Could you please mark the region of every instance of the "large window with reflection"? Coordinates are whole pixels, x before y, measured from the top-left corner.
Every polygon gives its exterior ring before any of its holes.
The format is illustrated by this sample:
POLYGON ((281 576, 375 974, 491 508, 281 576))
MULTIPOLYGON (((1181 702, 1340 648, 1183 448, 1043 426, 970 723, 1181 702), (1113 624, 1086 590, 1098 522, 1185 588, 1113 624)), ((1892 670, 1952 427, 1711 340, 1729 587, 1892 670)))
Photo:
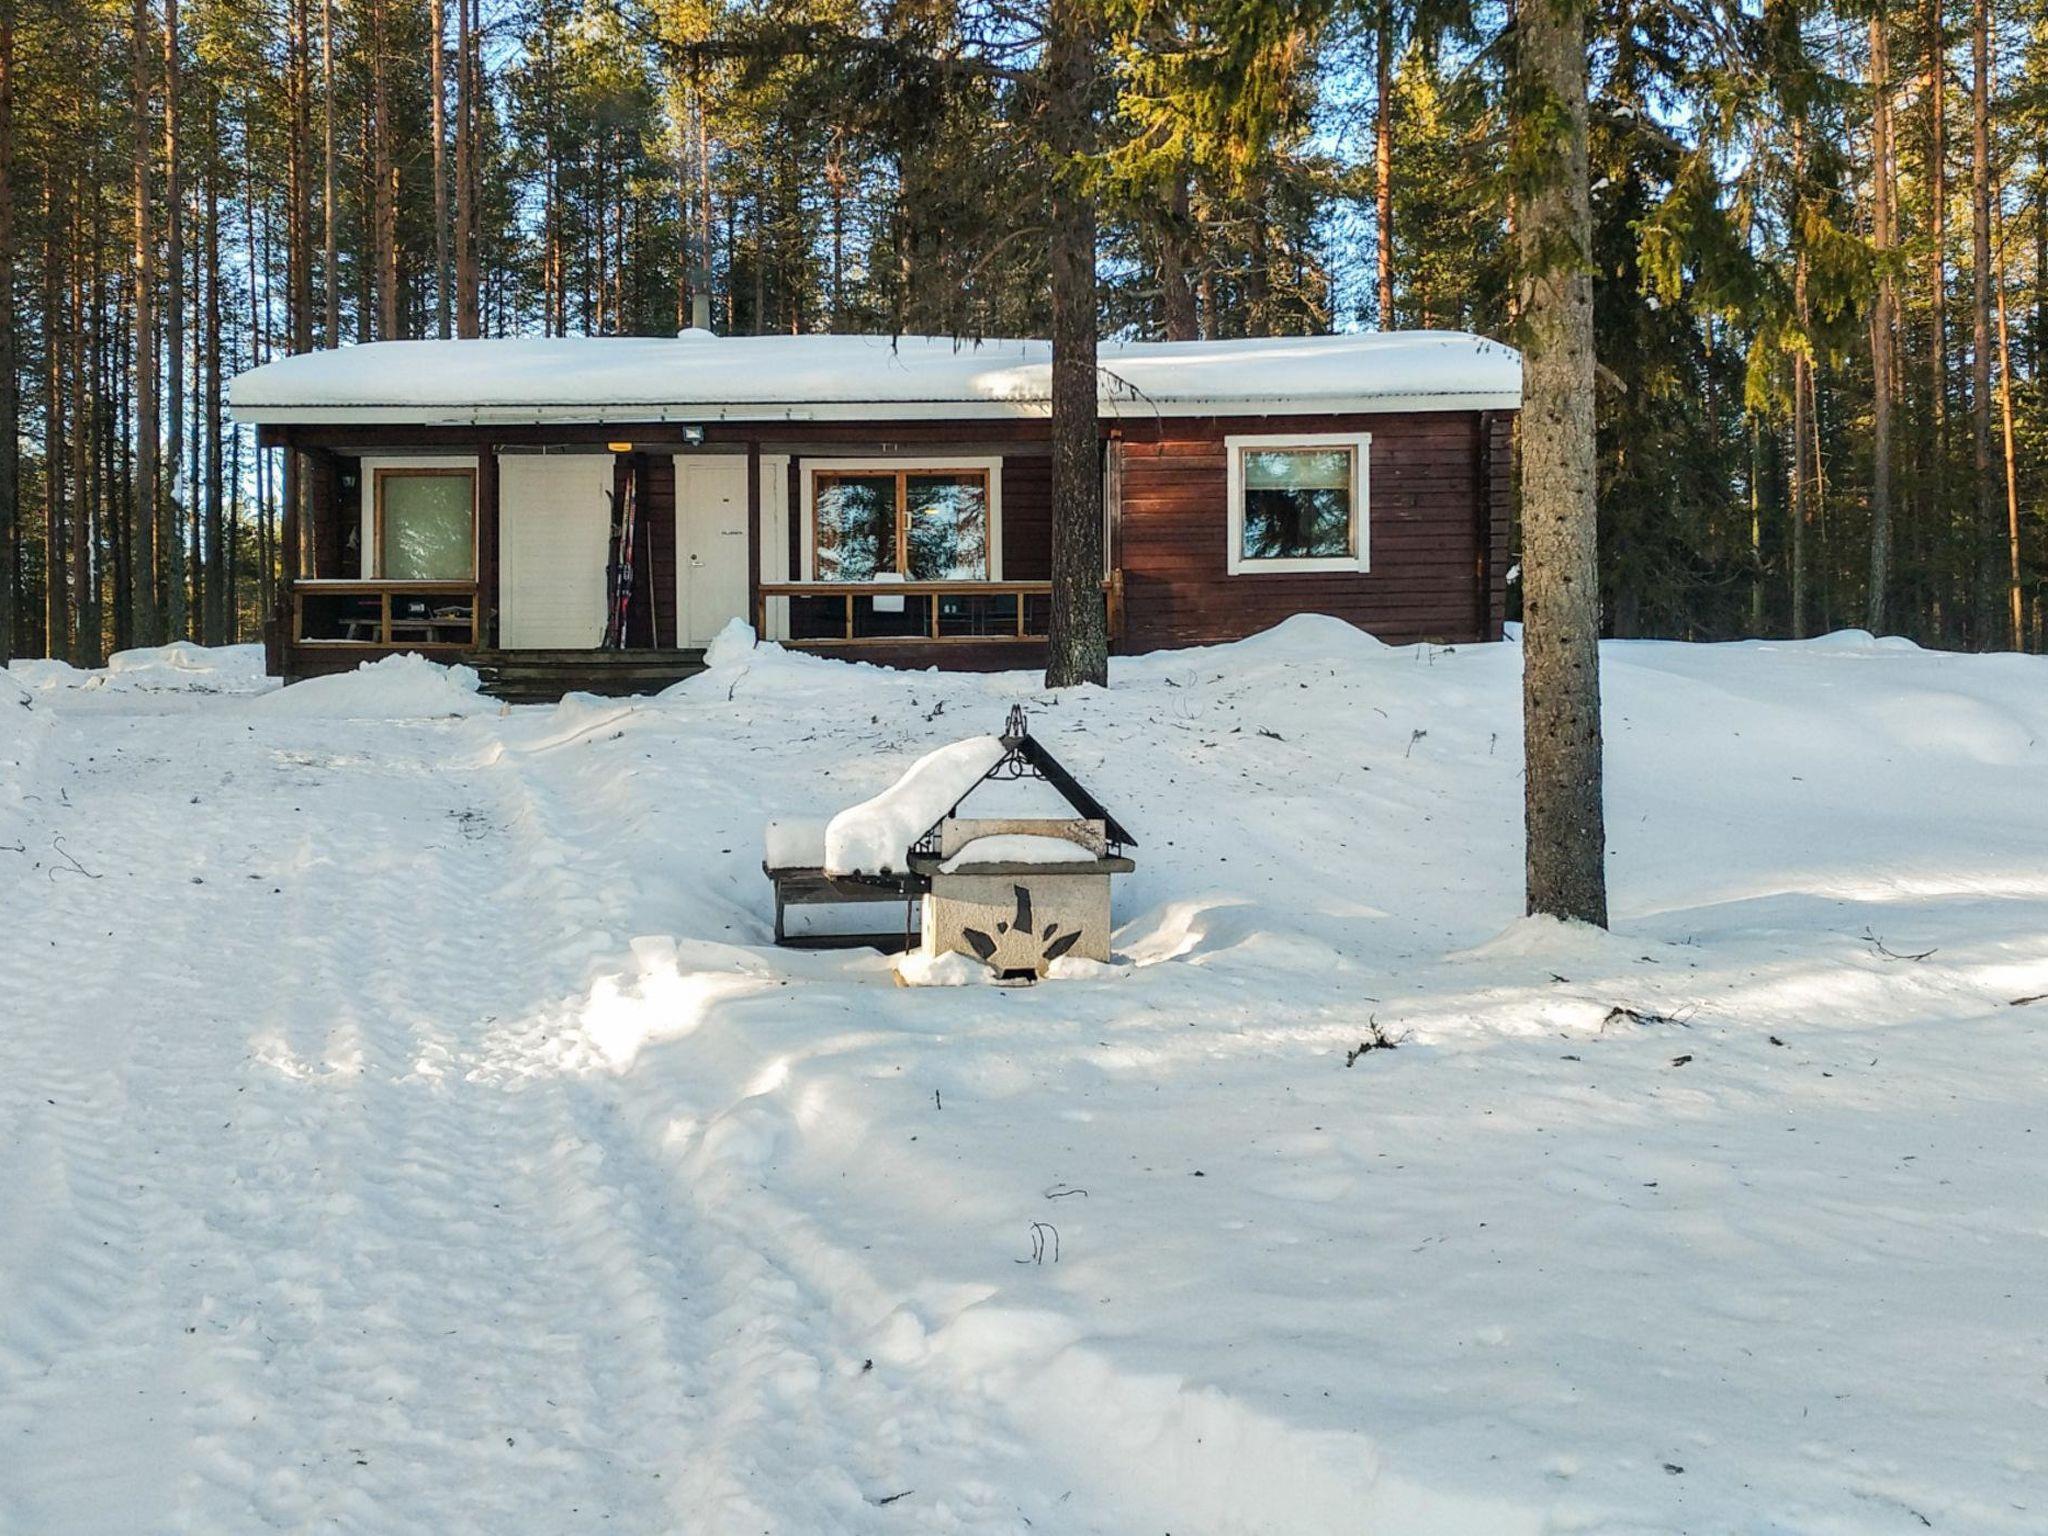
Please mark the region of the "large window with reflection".
POLYGON ((471 581, 475 572, 475 477, 473 469, 436 467, 412 469, 380 468, 375 475, 378 575, 385 580, 471 581))
POLYGON ((991 477, 988 468, 906 467, 886 469, 819 469, 812 477, 812 526, 815 578, 822 581, 861 583, 881 581, 979 581, 991 579, 992 508, 991 477))
POLYGON ((1363 434, 1305 434, 1297 436, 1235 436, 1227 438, 1229 499, 1227 569, 1232 575, 1271 572, 1362 571, 1368 569, 1367 516, 1370 438, 1363 434))

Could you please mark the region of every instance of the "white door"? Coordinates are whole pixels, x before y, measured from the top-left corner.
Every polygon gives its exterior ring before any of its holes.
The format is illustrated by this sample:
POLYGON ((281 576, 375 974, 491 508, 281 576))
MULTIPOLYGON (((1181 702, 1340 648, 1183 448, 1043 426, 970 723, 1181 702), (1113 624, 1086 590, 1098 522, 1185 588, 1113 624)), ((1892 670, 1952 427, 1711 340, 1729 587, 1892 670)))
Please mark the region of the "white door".
POLYGON ((705 647, 732 618, 746 616, 748 588, 747 509, 747 468, 745 459, 735 455, 678 456, 676 460, 678 645, 687 648, 705 647))
POLYGON ((507 455, 500 458, 500 645, 507 648, 597 649, 605 633, 613 458, 603 454, 507 455))

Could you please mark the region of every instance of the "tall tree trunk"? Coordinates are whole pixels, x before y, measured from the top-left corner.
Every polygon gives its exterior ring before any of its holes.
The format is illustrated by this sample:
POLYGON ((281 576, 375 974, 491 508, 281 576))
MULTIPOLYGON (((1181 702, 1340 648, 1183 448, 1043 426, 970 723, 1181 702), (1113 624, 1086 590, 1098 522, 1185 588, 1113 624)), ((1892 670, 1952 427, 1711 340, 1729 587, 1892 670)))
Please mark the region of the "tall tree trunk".
POLYGON ((1395 43, 1395 21, 1393 0, 1379 0, 1375 60, 1376 97, 1374 130, 1375 202, 1377 241, 1376 261, 1378 326, 1383 331, 1395 329, 1392 170, 1392 56, 1395 43))
POLYGON ((338 236, 336 89, 334 58, 334 0, 322 0, 323 236, 323 346, 330 348, 340 345, 340 298, 338 236))
POLYGON ((443 340, 451 336, 449 199, 447 186, 445 46, 446 25, 444 0, 429 0, 429 60, 430 116, 435 267, 435 303, 436 335, 443 340))
POLYGON ((45 340, 44 525, 44 649, 47 655, 67 661, 73 657, 65 483, 65 400, 61 338, 63 333, 62 292, 63 230, 65 226, 65 200, 61 179, 53 169, 45 169, 42 322, 45 340))
POLYGON ((370 0, 371 101, 373 150, 372 154, 375 281, 379 340, 400 337, 400 301, 396 228, 395 165, 392 156, 392 115, 389 94, 386 26, 387 0, 370 0))
POLYGON ((1097 367, 1096 214, 1091 195, 1072 175, 1075 162, 1093 148, 1094 54, 1084 27, 1083 0, 1050 0, 1047 39, 1048 109, 1053 115, 1049 136, 1054 172, 1048 207, 1050 225, 1052 509, 1051 590, 1045 685, 1057 688, 1083 683, 1108 684, 1108 634, 1103 589, 1103 480, 1100 456, 1097 367))
POLYGON ((1873 242, 1879 265, 1879 288, 1870 319, 1873 402, 1870 553, 1866 610, 1866 626, 1874 633, 1883 632, 1890 567, 1893 371, 1892 354, 1896 317, 1895 287, 1890 265, 1893 240, 1893 168, 1891 84, 1885 9, 1881 0, 1869 21, 1870 53, 1869 72, 1873 98, 1872 137, 1873 242))
POLYGON ((1792 130, 1793 147, 1791 201, 1788 221, 1797 245, 1794 274, 1794 303, 1800 342, 1793 358, 1793 407, 1788 506, 1790 543, 1790 613, 1792 638, 1803 639, 1807 634, 1807 535, 1810 518, 1809 491, 1812 481, 1811 444, 1813 440, 1808 406, 1811 395, 1811 310, 1809 298, 1809 257, 1800 231, 1806 166, 1804 121, 1795 119, 1792 130))
POLYGON ((2000 355, 1999 386, 2003 436, 2003 451, 2007 516, 2006 531, 2008 563, 2008 614, 2011 645, 2015 651, 2025 650, 2024 603, 2022 576, 2020 523, 2012 394, 2011 352, 2003 264, 2003 229, 1996 296, 1997 338, 2000 355))
POLYGON ((1185 158, 1177 169, 1171 190, 1167 215, 1159 237, 1159 269, 1165 339, 1176 341, 1192 341, 1200 338, 1200 317, 1192 274, 1196 235, 1192 211, 1192 168, 1185 158))
POLYGON ((1973 565, 1979 575, 1978 601, 1974 606, 1982 643, 1988 643, 1991 634, 1989 556, 1994 545, 1993 470, 1991 427, 1992 274, 1991 239, 1992 169, 1990 159, 1989 116, 1991 82, 1989 0, 1973 0, 1972 191, 1973 274, 1971 415, 1974 471, 1973 565))
POLYGON ((287 321, 291 351, 296 354, 313 350, 313 264, 310 149, 312 132, 311 33, 310 0, 290 0, 289 13, 287 202, 287 321))
POLYGON ((166 638, 157 587, 161 572, 158 532, 158 429, 155 302, 156 272, 151 155, 152 59, 149 0, 134 0, 131 105, 133 162, 134 358, 134 509, 130 530, 131 613, 136 644, 161 644, 166 638))
POLYGON ((1526 884, 1528 912, 1606 926, 1597 546, 1595 398, 1587 128, 1587 0, 1552 0, 1518 11, 1515 71, 1517 162, 1530 168, 1519 187, 1519 255, 1525 377, 1522 419, 1526 884))
POLYGON ((185 296, 179 104, 179 0, 163 0, 164 182, 165 270, 167 297, 165 332, 168 353, 163 394, 168 423, 159 510, 159 545, 164 553, 165 635, 173 639, 188 637, 187 597, 179 500, 183 464, 185 327, 185 296))
POLYGON ((17 354, 15 217, 14 59, 15 0, 0 0, 0 668, 4 668, 18 647, 17 614, 20 598, 21 566, 19 554, 19 407, 17 391, 17 354))
POLYGON ((457 74, 455 263, 456 269, 456 334, 465 338, 480 335, 476 214, 476 128, 480 82, 471 5, 473 0, 456 0, 458 16, 457 74))
MULTIPOLYGON (((1947 196, 1946 95, 1948 62, 1945 0, 1927 0, 1929 141, 1927 174, 1929 243, 1928 468, 1930 511, 1928 532, 1938 549, 1946 549, 1951 542, 1948 500, 1948 450, 1947 241, 1947 196)), ((1939 609, 1941 593, 1936 590, 1930 608, 1939 609)))
POLYGON ((220 170, 220 106, 218 86, 209 85, 209 133, 204 175, 204 268, 205 340, 203 352, 205 427, 202 464, 205 532, 204 631, 207 644, 221 645, 233 642, 229 618, 231 555, 223 516, 222 473, 222 328, 219 174, 220 170))
MULTIPOLYGON (((709 137, 709 109, 700 82, 695 89, 698 135, 698 206, 699 228, 698 247, 707 293, 706 316, 712 313, 711 294, 714 267, 713 246, 715 228, 712 199, 712 154, 709 137)), ((731 298, 728 289, 727 329, 732 329, 731 298)))
MULTIPOLYGON (((82 256, 70 264, 70 315, 62 343, 68 355, 69 405, 72 468, 71 563, 76 619, 73 661, 80 666, 99 666, 104 654, 103 614, 98 581, 100 570, 97 507, 100 499, 92 485, 90 425, 93 408, 88 389, 88 327, 92 324, 94 273, 88 270, 89 252, 97 253, 99 241, 87 238, 89 226, 97 233, 97 200, 82 174, 71 201, 71 248, 82 256), (84 210, 96 210, 89 222, 84 210)), ((166 581, 176 580, 175 570, 166 581)))

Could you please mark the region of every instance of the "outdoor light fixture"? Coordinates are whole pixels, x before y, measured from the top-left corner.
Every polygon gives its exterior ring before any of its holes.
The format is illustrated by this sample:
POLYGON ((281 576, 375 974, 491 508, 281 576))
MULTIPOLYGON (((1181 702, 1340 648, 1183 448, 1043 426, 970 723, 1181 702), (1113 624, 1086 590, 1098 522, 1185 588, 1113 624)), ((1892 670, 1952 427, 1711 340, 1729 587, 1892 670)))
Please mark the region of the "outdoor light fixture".
POLYGON ((608 442, 606 446, 608 451, 620 454, 632 452, 634 445, 630 442, 608 442))
POLYGON ((705 428, 701 425, 684 425, 682 429, 682 439, 685 444, 697 447, 705 442, 705 428))

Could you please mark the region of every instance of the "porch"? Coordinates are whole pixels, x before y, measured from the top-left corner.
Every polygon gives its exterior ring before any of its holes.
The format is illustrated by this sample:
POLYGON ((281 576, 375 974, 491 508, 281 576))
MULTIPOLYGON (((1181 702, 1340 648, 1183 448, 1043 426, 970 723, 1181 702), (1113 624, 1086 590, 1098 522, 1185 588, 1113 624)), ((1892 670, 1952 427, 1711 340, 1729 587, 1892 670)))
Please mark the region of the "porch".
MULTIPOLYGON (((892 666, 990 670, 1042 666, 1051 603, 1049 461, 1041 430, 1023 425, 979 428, 974 440, 883 444, 817 425, 796 434, 733 427, 616 429, 287 427, 264 434, 285 456, 288 511, 280 535, 286 566, 301 573, 283 586, 268 636, 272 671, 292 681, 407 651, 476 667, 501 697, 553 697, 565 688, 624 693, 665 686, 700 669, 708 642, 735 618, 783 645, 892 666)), ((1105 582, 1114 618, 1118 584, 1105 582)))

